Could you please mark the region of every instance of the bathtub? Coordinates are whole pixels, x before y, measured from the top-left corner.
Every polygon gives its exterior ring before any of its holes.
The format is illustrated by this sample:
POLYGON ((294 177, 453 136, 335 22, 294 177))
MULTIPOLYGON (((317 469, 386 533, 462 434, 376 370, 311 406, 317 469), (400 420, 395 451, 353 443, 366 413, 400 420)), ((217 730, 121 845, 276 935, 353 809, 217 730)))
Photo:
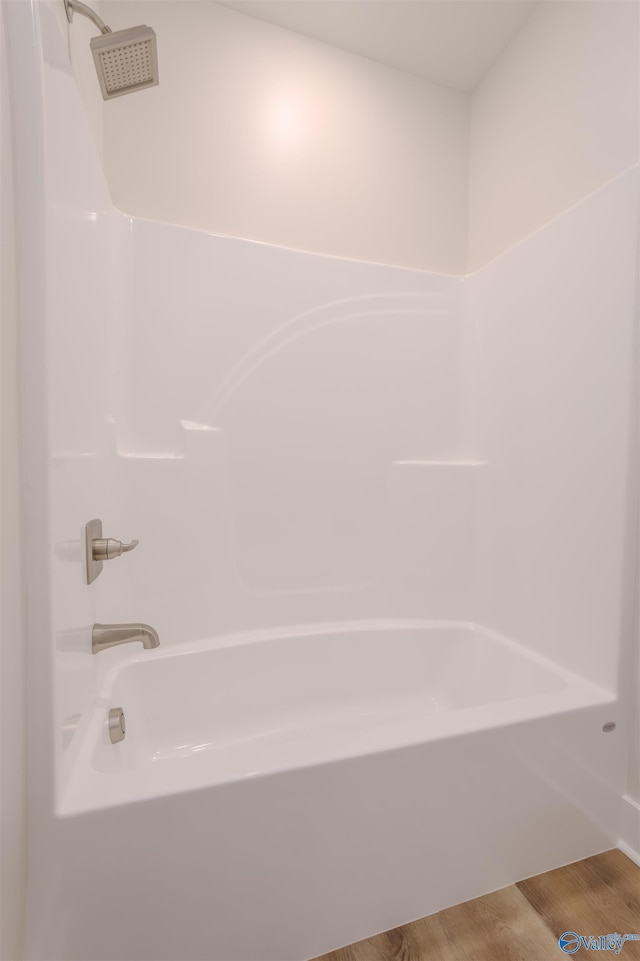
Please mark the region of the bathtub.
POLYGON ((503 637, 469 623, 402 621, 300 626, 277 632, 248 632, 180 646, 179 650, 138 651, 123 659, 122 649, 100 656, 105 663, 96 705, 79 737, 84 742, 60 809, 65 814, 192 790, 435 741, 612 701, 606 692, 536 656, 503 637), (125 740, 115 746, 109 739, 106 717, 111 707, 123 707, 128 728, 125 740))
POLYGON ((620 720, 614 696, 488 629, 462 622, 379 621, 304 626, 231 635, 155 651, 107 651, 100 655, 99 695, 76 729, 73 766, 61 791, 56 825, 57 875, 48 881, 50 911, 32 955, 51 958, 240 961, 300 961, 583 856, 582 852, 609 849, 615 836, 622 763, 618 733, 603 734, 603 725, 620 720), (109 740, 106 719, 110 707, 123 707, 127 720, 126 740, 114 745, 109 740), (71 903, 75 910, 57 920, 56 901, 71 903))

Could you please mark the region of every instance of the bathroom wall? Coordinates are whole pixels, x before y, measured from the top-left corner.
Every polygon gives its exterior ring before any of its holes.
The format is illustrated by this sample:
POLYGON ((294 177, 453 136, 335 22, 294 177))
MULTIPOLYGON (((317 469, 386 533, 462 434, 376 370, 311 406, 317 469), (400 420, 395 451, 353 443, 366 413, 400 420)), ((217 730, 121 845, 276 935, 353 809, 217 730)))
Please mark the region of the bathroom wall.
POLYGON ((125 280, 132 323, 123 327, 115 421, 123 489, 129 491, 127 528, 141 539, 141 548, 120 567, 132 585, 132 620, 150 610, 167 646, 226 631, 296 623, 378 617, 468 617, 473 528, 470 514, 475 464, 471 434, 471 403, 466 324, 460 312, 460 279, 319 256, 134 219, 125 280), (185 493, 200 507, 195 513, 184 503, 185 493), (176 512, 164 510, 168 503, 181 505, 176 512))
POLYGON ((592 192, 639 160, 640 98, 640 4, 615 0, 556 0, 540 3, 517 36, 471 96, 470 133, 469 269, 476 269, 592 192))
POLYGON ((483 268, 465 281, 469 307, 476 326, 478 374, 478 447, 488 462, 479 486, 476 570, 478 581, 478 619, 609 689, 617 688, 629 669, 614 652, 628 652, 634 629, 628 586, 634 562, 632 530, 636 514, 635 461, 637 338, 636 276, 638 256, 638 173, 635 167, 483 268))
POLYGON ((26 864, 25 724, 24 675, 25 634, 23 616, 21 511, 19 465, 18 423, 17 325, 14 187, 9 84, 3 2, 0 7, 0 187, 0 371, 0 570, 2 585, 0 596, 0 849, 0 959, 14 959, 20 956, 26 864))
POLYGON ((128 213, 309 251, 450 273, 463 270, 466 260, 468 165, 468 98, 461 94, 207 1, 142 3, 107 0, 100 9, 114 29, 144 21, 157 31, 161 82, 158 88, 105 103, 105 170, 115 204, 128 213))
POLYGON ((468 279, 468 292, 477 326, 479 375, 484 387, 479 394, 479 445, 489 464, 480 477, 477 554, 480 619, 604 685, 618 688, 622 696, 621 736, 628 738, 627 796, 622 800, 620 837, 637 859, 640 848, 640 811, 638 801, 638 626, 634 613, 637 601, 638 295, 638 170, 636 166, 554 221, 497 258, 468 279))
MULTIPOLYGON (((66 41, 69 57, 98 155, 102 160, 103 146, 103 101, 96 75, 89 39, 99 35, 99 31, 89 18, 75 13, 72 23, 68 22, 62 0, 45 0, 48 6, 55 16, 62 34, 66 41)), ((100 0, 89 4, 100 17, 102 11, 100 0)))

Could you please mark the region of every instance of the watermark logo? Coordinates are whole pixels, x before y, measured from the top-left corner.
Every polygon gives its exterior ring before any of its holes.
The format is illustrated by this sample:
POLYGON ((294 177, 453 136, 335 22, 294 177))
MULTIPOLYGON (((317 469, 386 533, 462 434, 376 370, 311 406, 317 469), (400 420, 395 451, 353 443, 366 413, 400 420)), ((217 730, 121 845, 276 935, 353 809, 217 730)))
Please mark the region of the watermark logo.
POLYGON ((591 951, 612 951, 618 956, 627 941, 640 941, 640 933, 621 935, 617 933, 608 934, 597 937, 592 935, 582 936, 572 931, 567 931, 561 935, 558 941, 559 947, 565 954, 573 955, 581 948, 591 951))
POLYGON ((566 932, 559 937, 559 945, 562 951, 567 954, 573 954, 577 952, 581 946, 581 939, 579 935, 574 932, 566 932))

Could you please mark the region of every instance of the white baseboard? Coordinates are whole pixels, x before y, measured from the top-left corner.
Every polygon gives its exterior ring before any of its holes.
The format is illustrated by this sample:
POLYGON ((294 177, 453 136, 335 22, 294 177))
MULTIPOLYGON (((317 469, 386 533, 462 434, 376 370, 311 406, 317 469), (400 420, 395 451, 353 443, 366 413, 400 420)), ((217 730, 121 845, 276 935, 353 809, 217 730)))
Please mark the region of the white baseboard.
POLYGON ((621 836, 617 844, 619 849, 636 864, 640 867, 640 804, 627 795, 623 795, 622 800, 621 836))

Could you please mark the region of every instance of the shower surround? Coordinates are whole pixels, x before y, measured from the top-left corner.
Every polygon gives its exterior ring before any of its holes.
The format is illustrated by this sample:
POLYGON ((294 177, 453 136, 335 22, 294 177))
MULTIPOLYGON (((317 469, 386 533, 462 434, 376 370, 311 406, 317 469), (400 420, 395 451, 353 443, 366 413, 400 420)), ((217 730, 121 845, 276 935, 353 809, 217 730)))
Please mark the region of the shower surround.
POLYGON ((86 125, 59 26, 46 4, 9 4, 20 208, 25 456, 30 584, 29 690, 30 872, 26 957, 37 959, 299 961, 616 844, 623 805, 628 706, 622 681, 631 654, 635 459, 638 169, 631 170, 475 274, 460 278, 331 258, 129 218, 113 208, 86 125), (107 565, 91 588, 84 585, 78 532, 91 517, 102 517, 106 536, 140 539, 136 552, 107 565), (159 630, 159 650, 91 652, 91 624, 143 620, 159 630), (109 744, 105 717, 119 705, 130 720, 124 743, 109 744))

